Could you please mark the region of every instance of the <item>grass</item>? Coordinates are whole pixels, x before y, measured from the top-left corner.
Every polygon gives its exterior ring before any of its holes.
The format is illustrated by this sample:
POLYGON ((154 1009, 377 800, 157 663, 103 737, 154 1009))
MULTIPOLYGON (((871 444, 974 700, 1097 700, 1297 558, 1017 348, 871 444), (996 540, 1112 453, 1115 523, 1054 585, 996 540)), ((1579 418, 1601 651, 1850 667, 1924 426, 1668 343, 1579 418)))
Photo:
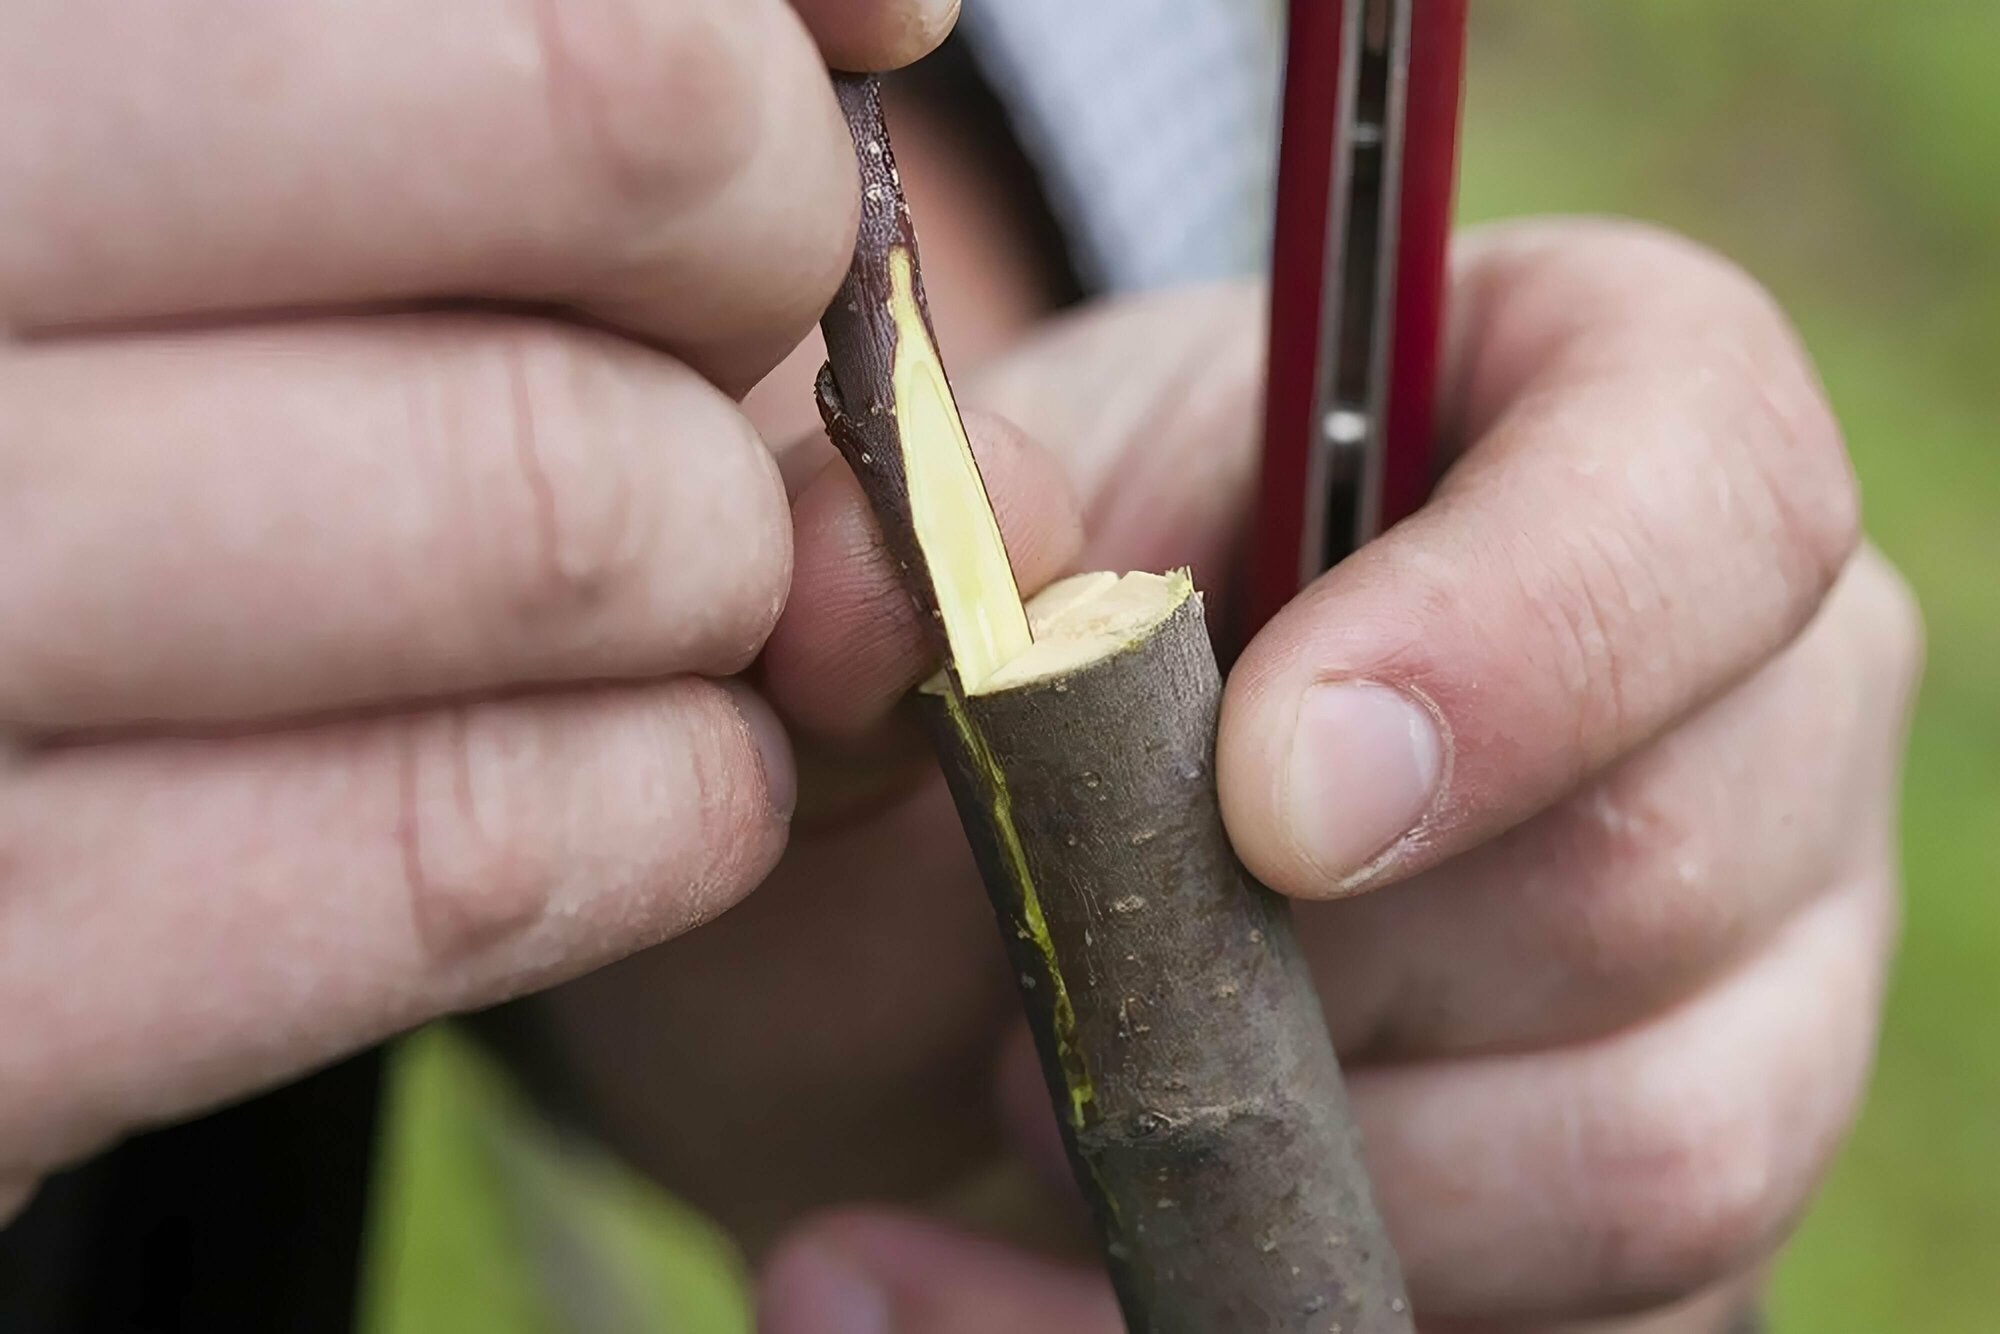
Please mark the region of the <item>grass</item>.
MULTIPOLYGON (((1461 211, 1468 220, 1551 211, 1607 211, 1661 219, 1734 255, 1767 280, 1794 313, 1823 370, 1858 463, 1871 533, 1914 581, 1929 617, 1931 666, 1919 708, 1905 789, 1907 927, 1873 1090, 1859 1130, 1778 1271, 1774 1300, 1778 1334, 1989 1329, 2000 1286, 2000 1049, 1989 1030, 2000 958, 2000 676, 2000 454, 1992 439, 2000 408, 1990 343, 2000 328, 2000 99, 1991 95, 2000 11, 1990 0, 1931 0, 1923 5, 1819 0, 1809 7, 1710 0, 1481 0, 1476 32, 1461 211)), ((558 1314, 518 1266, 523 1239, 499 1231, 511 1171, 496 1168, 492 1124, 505 1099, 466 1052, 434 1037, 404 1053, 402 1107, 369 1292, 371 1334, 454 1328, 521 1334, 560 1327, 558 1314)), ((740 1334, 747 1320, 729 1253, 696 1219, 565 1146, 540 1145, 526 1176, 540 1181, 560 1163, 589 1202, 559 1209, 578 1232, 607 1242, 637 1330, 740 1334)))

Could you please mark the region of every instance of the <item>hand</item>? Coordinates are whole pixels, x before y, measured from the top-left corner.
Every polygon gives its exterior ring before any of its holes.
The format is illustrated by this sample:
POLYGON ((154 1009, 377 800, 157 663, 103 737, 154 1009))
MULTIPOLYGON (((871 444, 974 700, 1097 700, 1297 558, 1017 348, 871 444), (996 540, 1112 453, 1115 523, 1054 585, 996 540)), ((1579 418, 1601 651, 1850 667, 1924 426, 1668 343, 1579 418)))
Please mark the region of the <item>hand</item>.
MULTIPOLYGON (((711 917, 761 879, 782 848, 795 787, 790 754, 768 709, 727 677, 758 653, 790 581, 790 521, 776 467, 733 401, 809 328, 845 271, 856 207, 852 149, 809 29, 779 0, 588 0, 584 3, 28 0, 0 19, 0 390, 0 1013, 0 1220, 42 1174, 130 1129, 248 1091, 414 1023, 573 974, 711 917)), ((825 50, 846 62, 887 65, 919 54, 950 20, 919 0, 800 4, 825 50)))
MULTIPOLYGON (((1252 869, 1294 899, 1350 1079, 1376 1182, 1427 1331, 1507 1330, 1720 1331, 1806 1199, 1852 1115, 1867 1069, 1894 916, 1894 786, 1920 635, 1909 595, 1877 555, 1856 551, 1855 493, 1839 438, 1802 353, 1770 301, 1736 271, 1680 242, 1628 226, 1548 222, 1481 233, 1461 245, 1446 417, 1454 462, 1433 504, 1319 581, 1250 645, 1228 685, 1218 767, 1231 833, 1252 869)), ((659 1175, 756 1237, 808 1204, 869 1199, 938 1204, 1012 1147, 1060 1182, 1050 1120, 981 898, 942 795, 911 759, 892 707, 927 664, 850 478, 834 468, 797 499, 798 579, 764 663, 771 695, 799 731, 809 825, 765 891, 713 927, 567 988, 560 1005, 610 1125, 659 1175), (638 1030, 615 1015, 701 1016, 638 1030)), ((965 394, 1063 450, 1063 468, 1013 434, 981 431, 982 462, 1027 587, 1067 569, 1196 565, 1198 582, 1222 594, 1253 471, 1259 315, 1248 293, 1213 291, 1114 303, 1029 344, 965 394)), ((793 1233, 768 1264, 763 1325, 774 1334, 866 1330, 1110 1334, 1116 1319, 1101 1278, 902 1214, 832 1214, 793 1233)))

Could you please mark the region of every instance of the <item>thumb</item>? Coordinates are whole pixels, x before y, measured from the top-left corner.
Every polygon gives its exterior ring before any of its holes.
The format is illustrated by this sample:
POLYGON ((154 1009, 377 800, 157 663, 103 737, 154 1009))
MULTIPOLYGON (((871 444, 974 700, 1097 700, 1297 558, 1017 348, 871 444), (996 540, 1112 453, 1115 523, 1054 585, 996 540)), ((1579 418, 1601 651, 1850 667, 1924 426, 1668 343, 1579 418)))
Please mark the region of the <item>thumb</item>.
POLYGON ((858 71, 887 70, 903 67, 931 52, 950 34, 958 16, 960 0, 834 0, 792 0, 792 6, 815 37, 832 68, 858 71))
POLYGON ((873 1210, 842 1213, 806 1225, 781 1244, 766 1267, 759 1287, 758 1326, 759 1334, 1022 1334, 1116 1334, 1124 1328, 1108 1284, 1101 1274, 1058 1263, 912 1215, 873 1210))
POLYGON ((1429 505, 1322 576, 1263 629, 1235 665, 1224 701, 1217 764, 1225 820, 1239 855, 1264 884, 1304 898, 1340 897, 1424 869, 1518 825, 1734 686, 1799 635, 1852 555, 1858 538, 1856 496, 1839 432, 1796 340, 1767 297, 1732 267, 1647 233, 1577 224, 1510 234, 1474 250, 1461 282, 1479 330, 1446 410, 1466 423, 1470 442, 1429 505))
POLYGON ((1086 515, 1086 542, 1077 567, 1088 570, 1157 570, 1191 565, 1198 585, 1219 594, 1228 588, 1227 566, 1257 478, 1259 406, 1263 389, 1262 289, 1239 284, 1220 284, 1108 298, 1052 322, 1005 357, 968 379, 965 399, 1060 453, 1086 515))

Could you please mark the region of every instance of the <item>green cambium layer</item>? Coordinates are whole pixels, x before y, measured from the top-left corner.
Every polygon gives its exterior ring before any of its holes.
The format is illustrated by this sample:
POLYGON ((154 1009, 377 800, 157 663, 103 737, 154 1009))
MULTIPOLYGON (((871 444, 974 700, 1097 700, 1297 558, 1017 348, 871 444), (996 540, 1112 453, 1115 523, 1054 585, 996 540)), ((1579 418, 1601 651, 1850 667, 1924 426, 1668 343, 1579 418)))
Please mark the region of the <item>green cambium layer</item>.
POLYGON ((948 686, 941 692, 953 727, 983 789, 981 796, 990 820, 1018 915, 1013 929, 1033 946, 1043 963, 1046 982, 1052 993, 1051 1005, 1057 1056, 1068 1096, 1071 1128, 1081 1130, 1094 1093, 1089 1068, 1075 1042, 1076 1016, 1057 953, 1042 910, 1034 878, 1013 819, 1012 806, 1006 779, 984 738, 970 718, 960 691, 948 686))

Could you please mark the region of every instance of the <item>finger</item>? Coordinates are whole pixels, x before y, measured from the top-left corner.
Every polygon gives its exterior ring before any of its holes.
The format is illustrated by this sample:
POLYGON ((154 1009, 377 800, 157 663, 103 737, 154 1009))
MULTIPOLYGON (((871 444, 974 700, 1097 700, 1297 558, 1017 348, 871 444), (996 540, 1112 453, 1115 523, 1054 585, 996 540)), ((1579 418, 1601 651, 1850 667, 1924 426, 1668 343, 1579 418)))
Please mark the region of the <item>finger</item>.
POLYGON ((662 342, 738 391, 784 354, 819 315, 847 267, 857 203, 852 151, 817 50, 783 0, 466 0, 413 7, 390 0, 308 0, 222 9, 188 0, 132 7, 115 0, 44 0, 7 7, 0 42, 0 316, 26 329, 220 310, 363 302, 438 295, 503 296, 571 303, 662 342))
POLYGON ((1420 1309, 1442 1315, 1574 1318, 1648 1309, 1710 1286, 1763 1259, 1791 1225, 1852 1118, 1869 1064, 1894 907, 1885 869, 1829 898, 1796 921, 1772 949, 1712 991, 1642 1026, 1588 1045, 1483 1060, 1358 1070, 1350 1080, 1372 1176, 1420 1309))
POLYGON ((13 768, 0 812, 0 1006, 11 1018, 0 1058, 0 1173, 46 1170, 131 1126, 183 1113, 318 1063, 441 1013, 479 1006, 564 978, 684 930, 722 911, 767 872, 782 846, 792 792, 788 753, 774 719, 746 691, 685 679, 664 684, 532 697, 229 740, 131 742, 43 751, 13 768))
POLYGON ((35 728, 256 717, 543 681, 733 672, 752 658, 782 605, 789 568, 789 522, 775 468, 731 402, 684 367, 608 336, 541 321, 412 316, 37 345, 0 358, 0 403, 7 404, 0 465, 0 719, 35 728))
POLYGON ((888 70, 907 65, 930 53, 949 35, 958 17, 960 0, 791 0, 814 35, 828 63, 836 69, 860 71, 888 70))
MULTIPOLYGON (((775 702, 787 717, 818 736, 851 743, 878 729, 907 691, 936 669, 935 653, 859 487, 845 463, 835 460, 801 494, 793 510, 796 550, 792 594, 764 655, 765 680, 775 702)), ((968 422, 970 438, 1023 596, 1031 595, 1070 567, 1082 543, 1081 518, 1060 462, 1002 420, 974 415, 968 422)))
POLYGON ((1858 539, 1852 473, 1805 359, 1765 297, 1737 273, 1682 244, 1632 229, 1559 228, 1555 240, 1497 246, 1481 352, 1520 379, 1495 390, 1483 359, 1468 370, 1469 398, 1503 393, 1506 405, 1425 509, 1324 576, 1262 631, 1240 659, 1225 699, 1217 765, 1226 821, 1244 861, 1273 888, 1308 897, 1334 896, 1438 861, 1514 825, 1727 686, 1790 640, 1809 619, 1858 539))
MULTIPOLYGON (((1113 1334, 1123 1327, 1108 1284, 1099 1272, 1043 1259, 913 1214, 870 1209, 838 1215, 800 1228, 775 1254, 759 1282, 759 1334, 1013 1334, 1028 1329, 1053 1334, 1113 1334)), ((1736 1318, 1753 1302, 1761 1280, 1754 1274, 1728 1280, 1671 1307, 1635 1316, 1579 1324, 1570 1322, 1425 1319, 1424 1334, 1737 1334, 1736 1318)))
POLYGON ((1609 1034, 1690 996, 1759 949, 1817 894, 1891 857, 1899 764, 1920 657, 1914 603, 1887 564, 1871 551, 1853 564, 1808 632, 1750 681, 1581 791, 1508 834, 1384 892, 1337 903, 1299 905, 1298 924, 1342 1051, 1371 1060, 1429 1058, 1537 1047, 1609 1034))
POLYGON ((968 1036, 995 1031, 1018 1007, 1013 982, 993 948, 993 922, 942 782, 935 779, 878 818, 851 823, 800 847, 755 895, 717 922, 565 986, 549 997, 549 1017, 608 1133, 653 1174, 756 1251, 806 1209, 866 1198, 913 1199, 941 1192, 998 1149, 985 1048, 968 1036), (633 1023, 635 1016, 700 1013, 692 1024, 633 1023))
POLYGON ((1537 1319, 1497 1321, 1481 1318, 1463 1321, 1447 1319, 1428 1321, 1421 1334, 1763 1334, 1766 1328, 1757 1318, 1757 1301, 1766 1281, 1761 1271, 1727 1280, 1698 1295, 1654 1311, 1599 1320, 1551 1322, 1537 1319))
POLYGON ((968 380, 966 401, 1015 423, 1029 436, 1059 450, 1085 508, 1086 545, 1078 568, 1124 570, 1192 566, 1199 586, 1226 597, 1229 559, 1255 480, 1258 407, 1262 392, 1262 295, 1257 289, 1237 283, 1111 300, 1052 323, 1040 336, 968 380))
POLYGON ((758 1328, 761 1334, 1011 1334, 1030 1329, 1045 1334, 1114 1334, 1124 1328, 1108 1285, 1100 1273, 1054 1263, 922 1218, 880 1211, 839 1214, 802 1228, 777 1250, 760 1282, 758 1328))
MULTIPOLYGON (((1891 870, 1884 864, 1819 900, 1746 966, 1681 1006, 1593 1042, 1465 1060, 1349 1068, 1348 1085, 1372 1180, 1419 1312, 1429 1321, 1466 1320, 1472 1330, 1540 1330, 1567 1322, 1650 1311, 1735 1279, 1766 1258, 1794 1221, 1856 1109, 1870 1060, 1894 915, 1891 870)), ((1002 1073, 1012 1087, 1002 1100, 1014 1140, 1053 1178, 1061 1145, 1046 1103, 1021 1094, 1020 1085, 1040 1077, 1032 1061, 1010 1048, 1002 1073)))

